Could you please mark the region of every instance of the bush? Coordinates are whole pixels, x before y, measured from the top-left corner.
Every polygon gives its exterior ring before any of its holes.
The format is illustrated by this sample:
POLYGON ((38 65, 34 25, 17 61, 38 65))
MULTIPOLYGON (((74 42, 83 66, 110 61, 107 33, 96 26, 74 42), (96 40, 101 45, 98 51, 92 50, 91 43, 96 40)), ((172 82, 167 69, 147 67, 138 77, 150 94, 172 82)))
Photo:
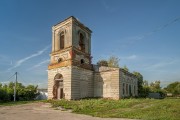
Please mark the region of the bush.
POLYGON ((7 92, 6 91, 6 90, 0 88, 0 101, 10 101, 10 98, 7 92))
MULTIPOLYGON (((31 85, 25 86, 20 83, 17 83, 16 90, 16 100, 20 101, 29 100, 34 100, 34 98, 38 95, 37 90, 37 86, 31 85)), ((0 101, 13 101, 14 99, 14 84, 15 83, 11 82, 7 85, 3 85, 5 86, 1 85, 0 88, 0 101)))

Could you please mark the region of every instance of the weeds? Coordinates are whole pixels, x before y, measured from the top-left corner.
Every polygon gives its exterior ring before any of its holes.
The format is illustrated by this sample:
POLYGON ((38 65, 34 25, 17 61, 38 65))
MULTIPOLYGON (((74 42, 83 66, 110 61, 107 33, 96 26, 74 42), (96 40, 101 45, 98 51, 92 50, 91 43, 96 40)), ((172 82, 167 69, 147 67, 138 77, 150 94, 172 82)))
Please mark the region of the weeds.
POLYGON ((160 100, 154 99, 128 99, 118 100, 100 99, 81 99, 83 100, 73 101, 75 100, 70 101, 66 100, 52 100, 46 101, 51 103, 53 107, 58 107, 60 106, 66 109, 72 109, 72 112, 76 113, 89 115, 99 117, 107 117, 126 118, 130 118, 148 120, 178 120, 180 117, 180 99, 164 99, 160 100))

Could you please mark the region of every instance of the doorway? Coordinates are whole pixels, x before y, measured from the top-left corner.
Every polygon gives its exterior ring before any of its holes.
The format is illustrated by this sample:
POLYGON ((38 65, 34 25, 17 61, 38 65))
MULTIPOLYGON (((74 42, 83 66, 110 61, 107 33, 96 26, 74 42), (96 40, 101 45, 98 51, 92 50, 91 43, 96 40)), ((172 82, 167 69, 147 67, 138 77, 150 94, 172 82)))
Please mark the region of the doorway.
POLYGON ((62 99, 66 96, 64 96, 63 83, 63 78, 62 74, 56 74, 55 78, 54 79, 53 92, 53 99, 62 99))

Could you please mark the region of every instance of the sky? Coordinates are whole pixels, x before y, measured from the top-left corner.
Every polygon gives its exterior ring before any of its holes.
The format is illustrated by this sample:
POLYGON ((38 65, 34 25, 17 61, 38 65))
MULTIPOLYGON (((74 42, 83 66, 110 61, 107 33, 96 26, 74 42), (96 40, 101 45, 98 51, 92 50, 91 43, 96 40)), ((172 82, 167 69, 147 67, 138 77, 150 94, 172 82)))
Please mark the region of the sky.
POLYGON ((52 26, 61 21, 62 21, 70 16, 74 16, 81 22, 93 31, 92 36, 92 49, 93 63, 96 64, 98 60, 107 59, 111 56, 115 56, 120 59, 119 63, 121 67, 127 66, 130 72, 137 71, 143 75, 144 80, 148 80, 149 83, 160 79, 162 88, 163 87, 172 82, 176 81, 180 81, 180 4, 180 0, 0 0, 0 83, 6 84, 15 80, 14 73, 18 71, 18 81, 26 85, 31 84, 37 85, 41 88, 47 88, 47 67, 49 62, 51 50, 52 32, 52 26))

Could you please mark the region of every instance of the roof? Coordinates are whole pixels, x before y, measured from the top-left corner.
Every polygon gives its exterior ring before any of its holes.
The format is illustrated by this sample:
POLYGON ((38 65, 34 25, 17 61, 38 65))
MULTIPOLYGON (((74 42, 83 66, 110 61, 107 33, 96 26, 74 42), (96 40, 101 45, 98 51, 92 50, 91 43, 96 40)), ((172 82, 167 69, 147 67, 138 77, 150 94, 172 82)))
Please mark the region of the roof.
POLYGON ((61 24, 63 22, 69 20, 67 19, 72 19, 79 24, 85 28, 89 31, 92 32, 90 29, 83 24, 76 18, 73 16, 71 16, 67 18, 62 21, 61 21, 56 24, 52 26, 55 26, 61 24))

